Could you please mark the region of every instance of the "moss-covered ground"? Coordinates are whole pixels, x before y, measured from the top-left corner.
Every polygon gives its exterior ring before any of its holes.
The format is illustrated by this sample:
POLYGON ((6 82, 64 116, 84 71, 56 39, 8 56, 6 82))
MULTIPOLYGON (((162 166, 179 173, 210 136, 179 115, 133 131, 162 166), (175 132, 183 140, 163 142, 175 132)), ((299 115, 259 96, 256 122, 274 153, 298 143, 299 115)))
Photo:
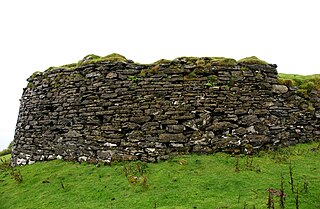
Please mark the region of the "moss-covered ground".
POLYGON ((188 208, 193 209, 226 208, 230 209, 249 208, 267 208, 268 199, 273 202, 276 208, 280 208, 280 198, 276 195, 281 189, 281 176, 283 176, 283 189, 286 197, 284 203, 286 208, 296 208, 296 191, 298 191, 298 203, 300 209, 311 209, 320 208, 320 147, 318 142, 310 144, 303 144, 275 151, 263 152, 253 156, 232 156, 222 153, 210 155, 194 155, 175 157, 167 161, 158 163, 126 162, 114 163, 110 166, 97 166, 92 164, 57 161, 41 162, 26 166, 16 168, 12 171, 4 169, 0 171, 0 208, 4 209, 31 208, 66 208, 70 209, 75 208, 140 209, 144 208, 149 209, 177 209, 188 208), (291 167, 294 189, 294 194, 291 190, 290 166, 291 167), (268 198, 268 189, 274 192, 272 198, 268 198))

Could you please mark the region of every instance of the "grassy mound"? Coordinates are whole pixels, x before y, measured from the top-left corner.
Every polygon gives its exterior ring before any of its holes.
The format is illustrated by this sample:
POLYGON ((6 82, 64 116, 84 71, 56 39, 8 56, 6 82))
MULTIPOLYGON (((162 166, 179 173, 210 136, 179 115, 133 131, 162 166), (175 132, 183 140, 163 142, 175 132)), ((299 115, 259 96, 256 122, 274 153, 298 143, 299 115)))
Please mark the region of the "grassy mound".
POLYGON ((310 92, 312 90, 320 90, 320 74, 310 75, 303 76, 305 75, 287 74, 280 73, 278 74, 279 82, 281 83, 290 86, 295 86, 299 88, 299 89, 303 89, 310 92))
POLYGON ((274 204, 275 208, 279 208, 280 200, 286 198, 282 201, 286 208, 296 208, 296 198, 298 190, 298 201, 300 208, 309 209, 320 208, 319 198, 320 194, 320 166, 319 162, 320 150, 319 143, 304 144, 279 150, 275 152, 262 152, 255 156, 232 156, 221 153, 200 156, 195 155, 176 157, 164 162, 153 164, 138 162, 128 162, 114 163, 110 166, 98 166, 90 164, 59 161, 41 162, 22 167, 18 167, 13 170, 0 170, 0 208, 111 208, 115 209, 128 208, 132 209, 153 208, 161 209, 174 208, 195 208, 199 209, 216 208, 267 208, 267 203, 274 204), (293 184, 293 193, 290 189, 293 184), (283 195, 278 195, 283 191, 283 195))
POLYGON ((255 56, 250 56, 252 57, 248 57, 238 60, 238 63, 249 64, 254 64, 267 65, 268 63, 262 60, 255 56))

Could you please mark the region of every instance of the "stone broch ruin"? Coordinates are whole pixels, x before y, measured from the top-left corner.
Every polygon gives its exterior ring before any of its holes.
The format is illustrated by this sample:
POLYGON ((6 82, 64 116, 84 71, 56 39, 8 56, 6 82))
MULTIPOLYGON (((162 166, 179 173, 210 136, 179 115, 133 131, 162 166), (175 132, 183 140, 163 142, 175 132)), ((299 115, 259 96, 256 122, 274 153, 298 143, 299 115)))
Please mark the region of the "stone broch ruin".
POLYGON ((11 161, 13 166, 33 163, 38 161, 58 159, 93 162, 109 162, 115 160, 138 160, 152 162, 166 159, 171 155, 193 153, 211 153, 221 151, 235 153, 250 153, 260 149, 318 140, 320 139, 320 124, 319 91, 310 91, 307 99, 297 93, 297 88, 280 84, 277 78, 276 65, 266 63, 254 57, 237 61, 225 58, 204 58, 183 57, 172 60, 161 60, 152 64, 138 64, 115 53, 105 57, 90 55, 77 63, 49 69, 43 72, 36 72, 28 80, 28 86, 24 89, 17 123, 11 161))

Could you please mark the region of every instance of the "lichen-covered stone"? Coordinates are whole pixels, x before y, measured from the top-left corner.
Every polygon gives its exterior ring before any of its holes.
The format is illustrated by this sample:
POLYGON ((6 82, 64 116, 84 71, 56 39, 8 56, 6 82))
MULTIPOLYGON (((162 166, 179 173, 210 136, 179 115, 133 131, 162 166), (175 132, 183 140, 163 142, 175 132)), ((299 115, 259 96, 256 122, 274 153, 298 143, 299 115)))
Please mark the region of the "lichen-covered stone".
POLYGON ((279 93, 283 94, 288 92, 288 87, 284 85, 272 85, 272 91, 275 93, 279 93))

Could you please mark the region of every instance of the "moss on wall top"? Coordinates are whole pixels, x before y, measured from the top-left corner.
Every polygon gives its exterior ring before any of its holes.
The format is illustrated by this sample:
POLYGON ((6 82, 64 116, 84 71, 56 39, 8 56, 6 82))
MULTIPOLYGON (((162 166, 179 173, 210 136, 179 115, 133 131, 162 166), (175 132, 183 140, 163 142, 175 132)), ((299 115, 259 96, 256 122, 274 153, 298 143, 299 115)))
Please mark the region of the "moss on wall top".
POLYGON ((55 70, 59 71, 71 71, 77 68, 84 67, 88 65, 93 64, 118 63, 133 63, 142 66, 143 69, 141 71, 140 76, 146 76, 151 74, 164 73, 160 72, 165 68, 169 69, 172 73, 176 73, 183 72, 186 68, 190 69, 194 73, 202 69, 209 68, 213 66, 234 67, 240 64, 241 66, 246 65, 251 65, 255 64, 262 65, 268 65, 268 63, 259 59, 256 57, 251 57, 242 59, 237 62, 235 59, 222 57, 179 57, 175 59, 171 60, 161 59, 153 63, 149 64, 144 64, 136 63, 128 59, 122 55, 115 53, 113 53, 102 57, 94 54, 90 54, 86 56, 76 63, 67 64, 57 67, 50 67, 43 72, 38 71, 32 74, 28 80, 29 82, 38 76, 41 76, 55 70))
MULTIPOLYGON (((73 70, 80 67, 84 67, 91 64, 100 64, 116 62, 128 63, 132 63, 143 66, 143 67, 139 75, 143 77, 149 75, 160 73, 165 69, 169 70, 173 73, 177 73, 182 72, 187 68, 190 70, 190 74, 195 74, 200 71, 207 68, 211 68, 213 66, 232 67, 241 66, 241 69, 245 69, 250 65, 258 65, 276 67, 276 65, 268 64, 267 62, 260 59, 255 56, 248 57, 241 59, 237 61, 235 59, 223 57, 179 57, 172 60, 161 59, 153 63, 149 64, 142 64, 136 63, 128 59, 122 55, 115 53, 113 53, 106 56, 100 56, 92 54, 87 55, 82 59, 76 63, 69 64, 58 67, 51 67, 44 71, 44 73, 37 71, 31 75, 28 81, 32 81, 35 77, 40 76, 49 72, 53 70, 64 70, 68 71, 73 70)), ((306 76, 290 74, 278 74, 279 83, 284 84, 288 86, 295 86, 303 91, 308 92, 312 90, 320 90, 320 74, 316 75, 312 75, 306 76)), ((28 87, 32 87, 32 83, 29 83, 28 87)))
POLYGON ((268 65, 268 63, 267 62, 260 59, 255 56, 250 56, 252 57, 248 57, 238 60, 238 63, 249 64, 257 64, 264 65, 268 65))
MULTIPOLYGON (((240 65, 242 70, 247 68, 242 65, 265 65, 265 66, 269 65, 267 62, 260 59, 255 56, 248 57, 241 59, 237 61, 235 59, 222 57, 179 57, 175 59, 171 60, 161 59, 153 63, 149 64, 142 64, 136 63, 128 59, 122 55, 115 53, 113 53, 106 56, 101 57, 101 56, 90 54, 86 56, 82 59, 76 63, 69 64, 58 67, 51 67, 45 70, 45 74, 53 70, 73 70, 80 67, 84 67, 91 64, 99 64, 116 62, 129 63, 134 63, 140 65, 144 67, 141 71, 139 75, 143 77, 149 75, 161 73, 163 69, 169 69, 172 73, 176 73, 183 72, 186 68, 190 69, 190 74, 195 74, 203 69, 209 68, 213 66, 232 67, 240 65)), ((309 93, 313 90, 320 90, 320 74, 304 76, 303 75, 287 74, 280 73, 278 75, 279 83, 289 86, 295 86, 301 91, 305 93, 309 93)), ((28 80, 29 81, 33 80, 36 76, 43 76, 43 72, 37 71, 32 74, 28 80)), ((28 87, 32 87, 32 84, 29 83, 28 87)), ((274 67, 271 63, 270 65, 274 67)))
MULTIPOLYGON (((149 64, 140 64, 146 66, 158 66, 156 65, 166 66, 170 68, 174 68, 181 67, 181 63, 189 65, 190 68, 194 67, 198 67, 202 68, 214 66, 235 66, 239 64, 239 63, 244 64, 250 65, 255 64, 264 65, 268 65, 268 63, 254 56, 253 57, 249 57, 236 61, 235 59, 222 57, 179 57, 175 59, 171 60, 161 59, 153 63, 149 64)), ((86 56, 82 59, 76 63, 67 64, 59 67, 52 67, 48 68, 45 72, 53 70, 59 68, 68 69, 72 69, 83 66, 91 64, 96 64, 110 62, 117 62, 134 63, 133 61, 128 59, 122 55, 115 53, 113 53, 106 56, 101 57, 101 56, 90 54, 86 56)), ((138 64, 140 63, 135 63, 138 64)))

